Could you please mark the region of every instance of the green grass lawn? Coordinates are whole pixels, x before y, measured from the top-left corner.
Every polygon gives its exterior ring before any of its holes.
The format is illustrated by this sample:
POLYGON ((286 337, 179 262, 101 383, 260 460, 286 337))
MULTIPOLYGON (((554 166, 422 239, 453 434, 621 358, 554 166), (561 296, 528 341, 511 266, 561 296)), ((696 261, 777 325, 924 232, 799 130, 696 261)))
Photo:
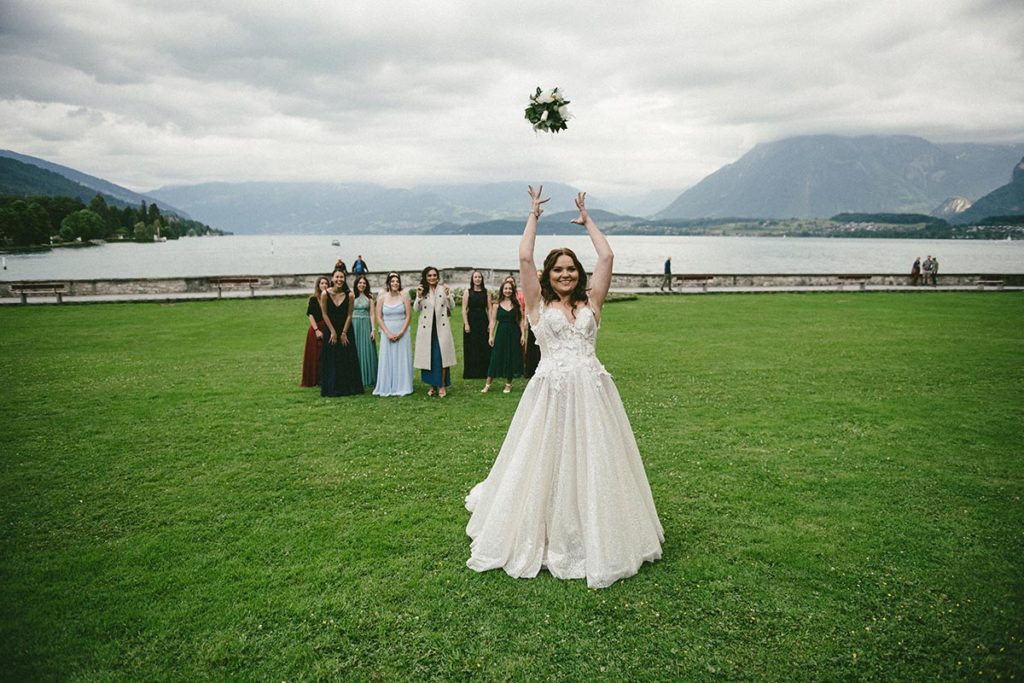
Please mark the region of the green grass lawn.
POLYGON ((304 330, 304 299, 0 308, 0 453, 0 675, 4 680, 319 679, 701 680, 1022 679, 1024 673, 1024 299, 1016 293, 832 293, 656 297, 612 304, 605 311, 598 353, 615 378, 633 425, 666 533, 663 559, 608 589, 593 592, 582 582, 468 571, 463 497, 489 470, 522 392, 480 395, 481 382, 456 380, 448 399, 428 399, 421 384, 410 398, 326 398, 298 386, 304 330))

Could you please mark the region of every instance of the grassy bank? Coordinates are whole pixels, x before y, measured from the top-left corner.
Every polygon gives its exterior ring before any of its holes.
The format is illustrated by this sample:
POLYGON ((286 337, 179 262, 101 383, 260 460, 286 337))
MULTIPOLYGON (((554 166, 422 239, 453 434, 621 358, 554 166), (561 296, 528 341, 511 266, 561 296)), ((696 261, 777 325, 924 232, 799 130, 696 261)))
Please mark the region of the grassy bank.
POLYGON ((412 397, 324 399, 299 387, 304 300, 0 308, 0 380, 3 384, 0 499, 0 664, 4 679, 390 679, 421 678, 542 679, 903 680, 1024 677, 1024 463, 1024 298, 1014 294, 936 293, 932 295, 836 294, 642 298, 606 308, 598 354, 615 377, 637 436, 667 537, 663 559, 609 589, 589 592, 582 581, 514 580, 500 572, 470 573, 462 496, 489 470, 521 393, 479 395, 480 382, 456 382, 448 399, 427 399, 421 385, 412 397))

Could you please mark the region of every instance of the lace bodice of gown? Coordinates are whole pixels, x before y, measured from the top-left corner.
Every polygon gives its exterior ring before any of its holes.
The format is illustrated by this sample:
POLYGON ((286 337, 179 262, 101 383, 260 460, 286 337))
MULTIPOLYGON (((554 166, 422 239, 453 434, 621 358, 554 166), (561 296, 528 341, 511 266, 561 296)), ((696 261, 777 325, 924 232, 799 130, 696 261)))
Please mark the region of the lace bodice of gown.
POLYGON ((370 314, 371 302, 366 296, 360 296, 355 298, 353 310, 353 317, 363 317, 368 318, 370 314))
POLYGON ((608 376, 607 372, 596 356, 595 348, 598 326, 594 311, 588 306, 578 309, 574 321, 569 321, 560 310, 542 305, 537 314, 529 316, 541 353, 541 359, 534 376, 547 378, 555 382, 556 386, 569 375, 581 371, 591 374, 608 376))

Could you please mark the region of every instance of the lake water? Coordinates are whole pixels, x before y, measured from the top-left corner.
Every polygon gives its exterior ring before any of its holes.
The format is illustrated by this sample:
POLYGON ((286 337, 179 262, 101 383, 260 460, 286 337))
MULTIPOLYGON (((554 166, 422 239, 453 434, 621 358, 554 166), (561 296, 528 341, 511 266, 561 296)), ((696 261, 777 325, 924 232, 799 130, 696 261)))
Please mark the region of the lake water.
MULTIPOLYGON (((327 272, 339 256, 350 265, 361 253, 372 271, 420 269, 425 266, 517 269, 518 236, 349 235, 338 238, 341 246, 332 246, 332 237, 321 235, 237 236, 190 238, 153 244, 115 243, 90 248, 60 249, 34 254, 7 254, 3 280, 210 276, 250 274, 257 275, 327 272)), ((909 273, 914 257, 932 255, 940 259, 940 273, 1024 273, 1024 241, 860 239, 816 238, 614 236, 609 239, 616 254, 615 271, 621 273, 661 273, 665 257, 672 255, 674 273, 754 274, 909 273)), ((593 267, 594 252, 586 235, 537 237, 538 262, 553 247, 567 246, 575 250, 586 267, 593 267)))

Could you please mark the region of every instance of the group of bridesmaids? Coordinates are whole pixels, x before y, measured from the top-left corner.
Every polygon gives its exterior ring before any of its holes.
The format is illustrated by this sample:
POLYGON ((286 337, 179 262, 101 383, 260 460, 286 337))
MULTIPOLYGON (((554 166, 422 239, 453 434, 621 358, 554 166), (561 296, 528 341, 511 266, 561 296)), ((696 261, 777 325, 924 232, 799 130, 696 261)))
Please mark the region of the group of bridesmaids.
MULTIPOLYGON (((329 277, 319 277, 307 306, 308 327, 300 386, 320 386, 322 396, 356 395, 368 390, 378 396, 400 396, 412 393, 414 368, 420 370, 423 383, 429 385, 428 394, 444 397, 451 382, 451 368, 457 363, 450 319, 454 304, 448 285, 439 283, 439 271, 431 265, 422 271, 414 301, 405 295, 399 274, 388 273, 385 292, 375 297, 365 273, 356 275, 352 289, 347 285, 347 273, 339 267, 329 277), (420 314, 414 354, 410 332, 413 308, 420 314)), ((462 297, 465 364, 463 374, 464 379, 485 379, 483 393, 489 392, 495 376, 505 380, 504 393, 511 393, 513 377, 530 377, 539 360, 539 350, 527 325, 522 299, 511 276, 503 282, 494 301, 486 289, 481 271, 473 271, 470 284, 462 297)))

